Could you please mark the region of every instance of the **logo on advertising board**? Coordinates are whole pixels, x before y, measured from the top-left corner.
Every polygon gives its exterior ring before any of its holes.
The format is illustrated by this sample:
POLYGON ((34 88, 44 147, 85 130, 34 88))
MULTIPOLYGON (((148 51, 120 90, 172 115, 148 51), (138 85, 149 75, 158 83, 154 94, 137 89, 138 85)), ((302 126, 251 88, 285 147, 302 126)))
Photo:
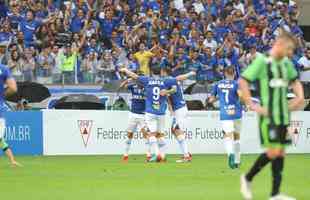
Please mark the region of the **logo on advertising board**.
POLYGON ((87 147, 87 146, 91 132, 92 127, 93 123, 93 120, 79 120, 77 121, 81 136, 85 147, 87 147))
POLYGON ((299 138, 302 133, 303 123, 304 122, 300 120, 296 120, 294 121, 290 121, 289 134, 291 135, 293 144, 295 145, 293 146, 297 146, 299 139, 299 138))

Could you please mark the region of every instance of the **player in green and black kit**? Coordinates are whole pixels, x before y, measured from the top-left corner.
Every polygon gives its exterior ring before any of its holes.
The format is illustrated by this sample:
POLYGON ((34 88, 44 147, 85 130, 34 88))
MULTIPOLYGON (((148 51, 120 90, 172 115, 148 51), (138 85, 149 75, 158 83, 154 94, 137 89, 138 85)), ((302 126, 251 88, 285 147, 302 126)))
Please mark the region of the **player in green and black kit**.
POLYGON ((250 109, 259 113, 259 124, 261 143, 266 149, 265 153, 261 154, 247 174, 241 177, 241 193, 246 200, 252 199, 252 194, 250 184, 255 176, 259 173, 264 166, 271 162, 272 168, 272 191, 270 200, 294 200, 294 198, 283 195, 279 193, 282 177, 282 173, 284 165, 285 147, 291 143, 291 140, 287 130, 290 119, 290 111, 298 109, 303 106, 304 98, 303 89, 301 83, 297 80, 298 76, 296 71, 292 63, 287 57, 294 52, 295 46, 295 39, 287 33, 283 32, 276 40, 268 55, 259 54, 249 67, 242 73, 242 77, 239 82, 241 91, 243 95, 243 99, 250 109), (249 83, 257 83, 260 96, 260 105, 252 102, 249 87, 249 83), (288 87, 291 86, 296 97, 289 101, 287 99, 288 87))

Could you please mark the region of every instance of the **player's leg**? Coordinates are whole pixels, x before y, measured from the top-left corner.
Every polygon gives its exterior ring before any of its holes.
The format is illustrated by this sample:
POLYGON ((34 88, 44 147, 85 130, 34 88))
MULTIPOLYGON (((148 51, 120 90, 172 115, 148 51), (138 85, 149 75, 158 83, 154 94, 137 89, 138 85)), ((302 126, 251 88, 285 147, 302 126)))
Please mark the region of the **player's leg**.
POLYGON ((234 148, 233 150, 234 142, 234 138, 233 140, 234 132, 234 121, 232 120, 222 120, 221 123, 222 123, 222 127, 224 132, 224 144, 226 151, 226 152, 228 156, 228 163, 229 167, 233 169, 235 168, 235 163, 234 165, 235 160, 234 155, 234 148))
POLYGON ((123 160, 126 161, 128 160, 128 157, 131 145, 133 139, 133 135, 136 130, 137 130, 138 122, 137 118, 134 113, 129 113, 129 118, 127 132, 127 139, 125 143, 125 151, 123 155, 123 160))
MULTIPOLYGON (((256 175, 271 161, 270 155, 267 154, 267 152, 261 153, 250 169, 246 174, 241 176, 241 193, 245 199, 252 199, 251 183, 256 175)), ((268 125, 266 120, 260 119, 259 125, 259 129, 261 141, 262 145, 265 146, 270 144, 269 137, 269 130, 268 125)))
POLYGON ((172 132, 175 136, 177 140, 183 155, 183 159, 179 160, 176 161, 178 162, 190 162, 192 158, 189 152, 187 143, 185 137, 184 130, 185 132, 186 123, 186 119, 187 111, 186 107, 184 107, 175 111, 175 122, 172 126, 171 130, 172 132))
POLYGON ((9 146, 6 142, 4 138, 5 125, 5 121, 4 119, 0 119, 0 147, 9 159, 12 166, 21 166, 21 164, 20 164, 16 161, 13 153, 9 146))
POLYGON ((164 115, 162 116, 158 116, 158 130, 157 135, 159 150, 159 154, 158 161, 166 161, 166 150, 167 146, 165 138, 164 130, 165 126, 165 117, 164 115))
POLYGON ((271 163, 272 167, 272 188, 270 200, 295 200, 295 198, 280 194, 280 189, 282 181, 282 176, 284 167, 285 151, 285 145, 290 144, 291 140, 286 138, 290 138, 291 137, 287 137, 288 131, 287 126, 280 126, 276 127, 277 140, 279 140, 277 145, 275 146, 277 147, 270 148, 268 149, 267 154, 272 159, 271 163))
POLYGON ((151 156, 151 152, 149 138, 148 130, 146 124, 140 129, 142 130, 140 130, 143 135, 144 141, 145 139, 146 151, 146 159, 149 160, 150 160, 151 156))
POLYGON ((158 130, 158 122, 157 116, 156 116, 152 114, 146 113, 146 115, 145 115, 147 127, 149 131, 148 133, 150 146, 151 154, 152 155, 150 160, 148 161, 153 162, 157 161, 157 156, 159 155, 159 151, 158 142, 156 137, 158 130))
POLYGON ((237 169, 240 165, 241 159, 240 140, 241 124, 241 120, 235 120, 234 123, 234 148, 235 162, 235 166, 237 169))
POLYGON ((132 142, 133 138, 133 135, 134 133, 130 131, 127 131, 127 139, 125 143, 125 151, 123 155, 123 160, 126 161, 128 160, 129 152, 132 142))

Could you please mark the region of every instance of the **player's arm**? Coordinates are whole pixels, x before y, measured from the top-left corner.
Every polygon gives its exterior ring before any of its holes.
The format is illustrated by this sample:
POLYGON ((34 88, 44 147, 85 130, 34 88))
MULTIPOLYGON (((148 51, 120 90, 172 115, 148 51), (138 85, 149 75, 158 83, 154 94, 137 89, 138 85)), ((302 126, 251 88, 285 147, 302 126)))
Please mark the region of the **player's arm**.
POLYGON ((174 112, 172 108, 172 104, 170 99, 168 97, 167 103, 168 101, 168 108, 171 114, 174 112))
POLYGON ((121 72, 125 73, 126 75, 136 80, 140 77, 135 73, 131 71, 126 68, 121 68, 120 71, 121 72))
POLYGON ((298 80, 296 80, 292 82, 291 85, 293 92, 295 95, 295 97, 289 101, 289 110, 293 111, 294 110, 298 110, 303 108, 305 102, 304 101, 304 94, 303 87, 300 81, 298 80))
POLYGON ((212 96, 209 97, 207 102, 210 104, 212 104, 216 101, 216 97, 212 95, 212 96))
POLYGON ((168 96, 174 94, 175 92, 176 94, 177 88, 176 86, 173 86, 169 89, 164 89, 160 91, 160 95, 163 96, 168 96))
POLYGON ((191 72, 181 75, 177 76, 176 79, 178 81, 182 81, 186 80, 192 76, 195 76, 196 74, 196 72, 192 71, 191 72))
POLYGON ((7 88, 6 88, 5 92, 5 96, 10 96, 17 92, 17 86, 16 82, 14 78, 8 78, 6 81, 7 88))
POLYGON ((248 106, 250 110, 257 112, 259 114, 266 116, 268 115, 268 111, 264 108, 258 104, 254 103, 252 100, 251 92, 250 91, 250 87, 248 81, 243 78, 240 78, 239 83, 240 90, 242 94, 242 98, 241 98, 244 103, 248 106))
POLYGON ((123 81, 118 88, 117 91, 118 93, 122 88, 126 88, 127 87, 130 80, 131 79, 126 79, 128 80, 123 81))

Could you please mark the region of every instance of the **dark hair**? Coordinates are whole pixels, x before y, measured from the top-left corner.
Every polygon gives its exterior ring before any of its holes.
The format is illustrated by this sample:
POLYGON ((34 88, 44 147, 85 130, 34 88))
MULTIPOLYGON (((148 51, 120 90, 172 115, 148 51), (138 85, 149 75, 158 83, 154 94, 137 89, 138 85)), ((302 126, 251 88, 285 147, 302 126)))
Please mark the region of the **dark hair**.
POLYGON ((158 67, 154 67, 150 69, 152 70, 151 71, 153 75, 160 75, 160 68, 158 67))
POLYGON ((13 50, 11 53, 11 58, 14 62, 15 61, 19 60, 20 56, 18 51, 17 50, 13 50), (13 56, 16 51, 17 55, 17 57, 16 60, 13 56))
POLYGON ((226 74, 232 76, 235 74, 235 71, 233 67, 231 66, 224 68, 224 72, 225 76, 226 74))

